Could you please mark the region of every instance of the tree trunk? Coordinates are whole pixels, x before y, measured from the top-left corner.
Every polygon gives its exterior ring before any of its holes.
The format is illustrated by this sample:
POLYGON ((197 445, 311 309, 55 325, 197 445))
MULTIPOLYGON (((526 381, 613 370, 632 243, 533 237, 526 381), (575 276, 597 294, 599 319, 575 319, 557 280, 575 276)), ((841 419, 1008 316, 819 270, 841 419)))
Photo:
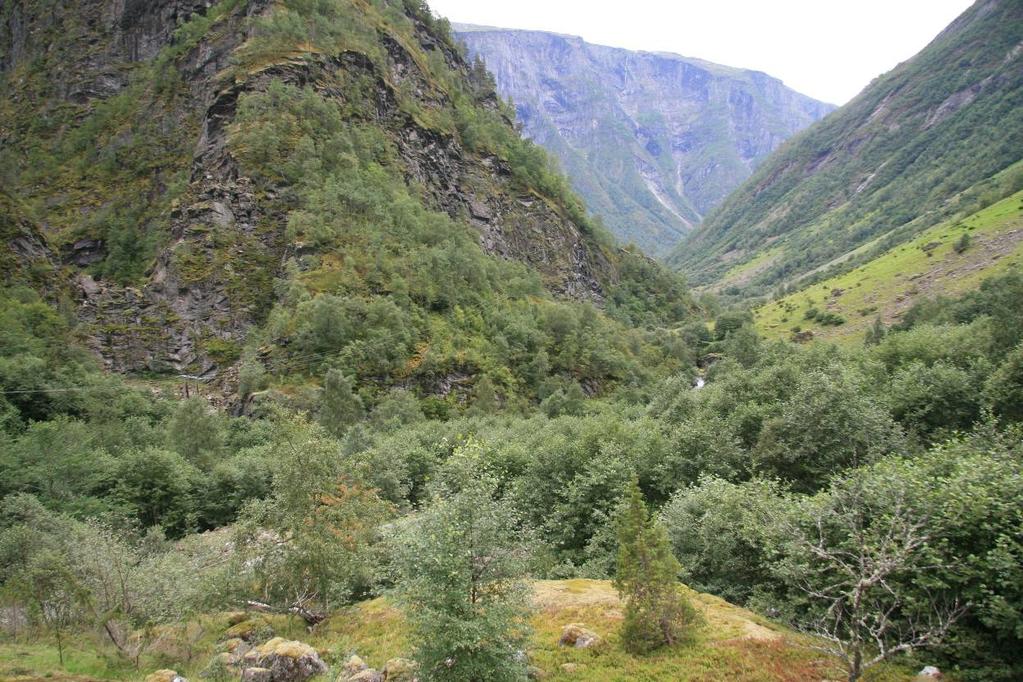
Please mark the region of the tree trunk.
POLYGON ((862 653, 858 647, 851 658, 848 678, 848 682, 857 682, 862 674, 862 653))

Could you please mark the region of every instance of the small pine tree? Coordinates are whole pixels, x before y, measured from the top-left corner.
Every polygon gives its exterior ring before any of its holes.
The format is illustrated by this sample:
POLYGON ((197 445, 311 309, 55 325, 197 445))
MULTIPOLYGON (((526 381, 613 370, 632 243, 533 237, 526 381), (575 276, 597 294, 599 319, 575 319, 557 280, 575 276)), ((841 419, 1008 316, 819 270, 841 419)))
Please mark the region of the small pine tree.
POLYGON ((971 237, 969 233, 963 233, 953 246, 954 251, 958 254, 962 254, 969 249, 972 243, 971 237))
POLYGON ((877 316, 871 326, 866 333, 865 340, 865 345, 869 346, 878 345, 883 340, 887 333, 886 328, 880 316, 877 316))
POLYGON ((625 648, 632 653, 641 654, 678 643, 698 620, 698 615, 693 606, 681 591, 677 579, 681 566, 671 552, 668 538, 663 528, 649 514, 636 478, 634 476, 626 493, 626 505, 619 520, 618 535, 619 546, 617 568, 614 584, 625 604, 622 638, 625 648))

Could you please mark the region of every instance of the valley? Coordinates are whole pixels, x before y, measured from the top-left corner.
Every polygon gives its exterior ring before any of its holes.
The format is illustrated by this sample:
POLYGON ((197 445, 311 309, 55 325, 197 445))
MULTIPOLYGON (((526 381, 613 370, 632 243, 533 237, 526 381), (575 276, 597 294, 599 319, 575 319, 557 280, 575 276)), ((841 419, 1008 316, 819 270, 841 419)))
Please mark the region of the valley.
MULTIPOLYGON (((1012 682, 1023 678, 1023 302, 1023 6, 1015 0, 977 0, 927 46, 833 111, 765 74, 669 54, 609 49, 558 33, 455 26, 422 0, 6 0, 0 4, 0 529, 0 678, 28 682, 526 682, 530 680, 663 680, 781 682, 1012 682)), ((586 4, 579 20, 613 9, 586 4)))

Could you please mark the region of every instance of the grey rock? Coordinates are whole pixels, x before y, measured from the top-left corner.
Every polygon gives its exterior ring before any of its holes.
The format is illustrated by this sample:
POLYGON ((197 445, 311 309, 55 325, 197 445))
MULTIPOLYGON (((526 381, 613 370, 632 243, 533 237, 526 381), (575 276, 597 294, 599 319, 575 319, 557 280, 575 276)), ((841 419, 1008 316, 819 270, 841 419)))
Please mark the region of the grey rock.
POLYGON ((587 204, 623 242, 632 241, 652 255, 666 255, 674 244, 756 168, 757 164, 790 136, 826 115, 833 107, 792 91, 777 79, 760 72, 732 68, 670 54, 638 52, 589 44, 577 37, 534 31, 495 29, 455 25, 471 56, 481 56, 495 77, 499 94, 512 99, 526 135, 555 154, 587 204))
POLYGON ((241 676, 241 682, 272 682, 273 679, 271 670, 260 667, 250 667, 243 670, 241 676))

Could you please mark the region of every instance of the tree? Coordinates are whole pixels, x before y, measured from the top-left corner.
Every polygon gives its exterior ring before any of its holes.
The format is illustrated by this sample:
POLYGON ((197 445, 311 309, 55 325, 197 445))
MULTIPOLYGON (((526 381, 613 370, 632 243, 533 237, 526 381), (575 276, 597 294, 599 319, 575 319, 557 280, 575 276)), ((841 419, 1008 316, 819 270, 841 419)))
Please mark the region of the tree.
POLYGON ((754 456, 756 467, 770 477, 777 477, 790 483, 795 491, 810 492, 820 489, 834 472, 871 462, 901 446, 904 439, 901 430, 888 413, 869 393, 866 378, 848 369, 842 368, 834 370, 813 370, 802 374, 792 395, 782 407, 778 416, 766 422, 760 433, 754 456))
POLYGON ((484 374, 478 381, 475 387, 473 404, 471 410, 472 413, 483 415, 495 414, 500 408, 500 403, 494 382, 489 375, 484 374))
POLYGON ((675 555, 682 563, 682 579, 693 589, 712 593, 734 603, 745 604, 757 590, 771 582, 770 563, 767 558, 769 545, 768 521, 786 500, 777 482, 756 479, 739 484, 706 475, 694 486, 680 489, 660 512, 660 520, 667 532, 675 555))
POLYGON ((867 346, 876 346, 882 341, 887 333, 887 330, 880 315, 878 315, 866 333, 864 343, 867 346))
POLYGON ((471 443, 456 451, 453 458, 463 463, 435 490, 432 504, 397 536, 395 546, 398 593, 413 627, 418 645, 416 657, 424 679, 454 682, 496 682, 525 679, 526 669, 520 655, 528 635, 527 615, 528 589, 523 580, 530 554, 530 543, 523 536, 517 515, 506 501, 496 498, 497 480, 475 466, 477 446, 471 443))
POLYGON ((321 621, 326 611, 364 594, 373 586, 378 558, 372 553, 379 526, 389 518, 392 509, 373 490, 348 474, 338 444, 327 437, 322 429, 299 418, 280 415, 271 446, 275 462, 270 497, 252 502, 242 511, 238 540, 241 570, 251 572, 255 589, 259 605, 269 610, 297 614, 312 624, 321 621))
POLYGON ((175 537, 180 537, 194 525, 194 509, 192 493, 194 482, 200 479, 199 471, 176 452, 152 448, 128 453, 121 458, 115 471, 118 482, 113 488, 111 497, 123 503, 133 510, 142 528, 159 526, 175 537))
POLYGON ((330 432, 335 435, 343 435, 346 430, 363 416, 364 410, 363 402, 354 389, 354 382, 340 370, 331 368, 325 376, 322 399, 319 416, 320 423, 330 432))
POLYGON ((208 466, 222 447, 223 439, 218 416, 210 412, 208 403, 203 398, 193 398, 181 402, 168 424, 168 443, 171 449, 179 453, 194 465, 201 467, 208 466))
POLYGON ((84 606, 89 594, 79 582, 69 566, 65 557, 55 551, 47 549, 33 554, 22 568, 6 585, 7 589, 26 603, 32 616, 54 635, 57 644, 60 666, 64 666, 64 640, 68 630, 82 619, 84 606))
POLYGON ((912 503, 914 496, 906 480, 854 476, 835 484, 831 490, 808 500, 802 508, 781 522, 785 537, 784 558, 777 571, 806 599, 794 620, 797 627, 825 641, 818 648, 839 658, 846 668, 848 682, 857 682, 866 670, 897 654, 940 643, 967 607, 955 596, 945 598, 928 587, 926 576, 945 563, 930 545, 939 532, 931 518, 912 503))
POLYGON ((626 492, 626 506, 620 519, 618 531, 619 551, 614 585, 625 602, 625 609, 622 636, 625 648, 632 653, 646 653, 661 647, 673 645, 682 639, 698 619, 697 612, 681 591, 677 578, 682 568, 671 552, 669 540, 663 528, 649 514, 638 483, 638 479, 634 477, 626 492))
POLYGON ((985 393, 993 412, 1004 419, 1010 421, 1023 421, 1023 344, 1011 352, 988 379, 985 389, 985 393))

